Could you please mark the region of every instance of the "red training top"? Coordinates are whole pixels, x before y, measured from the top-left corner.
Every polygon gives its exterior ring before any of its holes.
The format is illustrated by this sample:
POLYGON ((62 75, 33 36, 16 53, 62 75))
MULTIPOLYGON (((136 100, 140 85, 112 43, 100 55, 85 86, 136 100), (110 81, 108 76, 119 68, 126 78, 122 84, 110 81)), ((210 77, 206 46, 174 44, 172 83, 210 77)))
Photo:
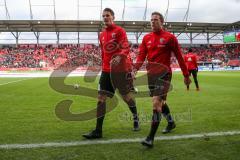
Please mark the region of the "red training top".
MULTIPOLYGON (((144 36, 142 43, 139 48, 139 52, 135 66, 136 69, 138 70, 142 65, 145 60, 146 56, 147 58, 148 63, 157 63, 162 65, 163 66, 171 73, 170 63, 171 53, 173 52, 177 59, 182 71, 184 76, 188 76, 189 74, 187 68, 187 67, 182 56, 180 48, 177 40, 175 36, 167 31, 161 30, 158 32, 152 32, 144 36)), ((147 67, 148 71, 150 70, 147 67)))
POLYGON ((102 53, 102 71, 106 72, 110 72, 111 70, 111 62, 112 58, 118 55, 120 55, 120 59, 119 61, 118 57, 114 63, 117 63, 114 68, 116 70, 118 70, 118 72, 127 71, 132 68, 132 61, 130 57, 130 52, 129 45, 126 33, 124 29, 114 24, 112 26, 105 28, 101 34, 100 35, 100 45, 102 53))
POLYGON ((197 63, 197 56, 191 52, 189 53, 184 56, 184 60, 185 60, 188 70, 193 70, 198 68, 197 63))

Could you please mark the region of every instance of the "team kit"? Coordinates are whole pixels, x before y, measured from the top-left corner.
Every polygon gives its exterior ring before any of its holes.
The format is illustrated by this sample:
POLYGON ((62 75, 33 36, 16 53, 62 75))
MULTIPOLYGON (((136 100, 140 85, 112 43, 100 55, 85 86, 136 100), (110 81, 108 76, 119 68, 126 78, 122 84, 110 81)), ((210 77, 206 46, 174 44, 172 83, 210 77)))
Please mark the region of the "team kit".
POLYGON ((197 70, 196 59, 193 54, 183 57, 177 38, 172 34, 163 28, 164 19, 161 13, 157 12, 152 12, 150 22, 152 31, 143 37, 142 42, 138 48, 138 52, 136 62, 133 62, 130 56, 130 49, 126 32, 123 28, 115 24, 114 21, 115 17, 114 12, 111 8, 105 8, 102 13, 102 18, 104 26, 99 38, 102 58, 102 69, 98 89, 96 121, 96 127, 91 131, 83 135, 84 138, 89 139, 98 139, 103 137, 102 129, 106 111, 106 103, 108 99, 113 97, 117 88, 123 100, 127 105, 133 117, 133 131, 136 132, 141 129, 138 114, 137 107, 133 92, 135 89, 132 82, 137 78, 136 75, 142 66, 147 70, 147 75, 149 95, 152 99, 152 116, 149 133, 141 143, 145 147, 152 148, 154 144, 154 138, 160 124, 162 117, 166 119, 168 123, 162 133, 169 133, 177 126, 171 114, 169 105, 167 103, 167 94, 170 87, 172 77, 171 62, 171 55, 175 56, 181 69, 183 77, 183 81, 188 91, 191 82, 190 77, 191 73, 194 77, 194 81, 196 84, 197 91, 199 91, 199 87, 197 79, 197 70))

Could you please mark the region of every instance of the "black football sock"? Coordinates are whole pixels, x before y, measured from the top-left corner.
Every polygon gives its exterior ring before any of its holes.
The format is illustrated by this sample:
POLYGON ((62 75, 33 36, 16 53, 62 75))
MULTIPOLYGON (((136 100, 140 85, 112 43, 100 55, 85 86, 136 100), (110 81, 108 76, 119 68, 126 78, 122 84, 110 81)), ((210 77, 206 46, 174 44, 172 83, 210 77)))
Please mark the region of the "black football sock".
POLYGON ((197 79, 194 79, 194 80, 196 87, 196 88, 200 88, 199 87, 197 79))
POLYGON ((165 117, 168 123, 173 123, 174 121, 170 113, 170 110, 167 104, 168 103, 164 103, 162 107, 162 113, 164 117, 165 117))
POLYGON ((151 129, 148 137, 153 140, 156 132, 160 123, 161 119, 161 115, 160 112, 156 111, 158 110, 153 110, 153 113, 151 125, 151 129))
POLYGON ((103 122, 105 116, 106 110, 106 102, 101 102, 99 101, 97 105, 97 119, 96 130, 100 132, 102 132, 102 128, 103 122))
POLYGON ((199 88, 197 77, 198 76, 193 76, 196 88, 199 88))
POLYGON ((138 121, 138 117, 137 113, 136 102, 132 99, 130 99, 127 103, 131 112, 133 115, 133 117, 134 121, 138 121))

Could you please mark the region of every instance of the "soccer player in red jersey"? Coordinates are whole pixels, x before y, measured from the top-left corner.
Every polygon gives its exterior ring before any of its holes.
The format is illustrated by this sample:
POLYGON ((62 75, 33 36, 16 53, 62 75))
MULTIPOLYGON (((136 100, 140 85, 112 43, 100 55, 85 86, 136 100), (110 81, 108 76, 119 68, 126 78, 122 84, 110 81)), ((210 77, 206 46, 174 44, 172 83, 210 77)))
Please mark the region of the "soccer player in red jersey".
POLYGON ((184 83, 188 86, 191 82, 187 68, 187 67, 182 56, 178 42, 175 36, 168 32, 163 29, 164 17, 158 12, 153 12, 151 16, 151 24, 152 32, 145 35, 139 48, 139 54, 138 54, 136 63, 134 66, 136 72, 142 66, 147 56, 147 66, 148 84, 150 92, 150 96, 152 97, 153 109, 151 128, 149 133, 146 139, 142 141, 142 145, 149 147, 153 147, 153 143, 155 134, 158 128, 161 118, 161 112, 166 118, 168 122, 168 126, 166 128, 163 132, 166 133, 170 132, 171 130, 175 128, 175 124, 171 115, 170 116, 170 111, 168 106, 166 103, 166 99, 168 90, 169 90, 172 73, 170 66, 171 53, 174 53, 177 59, 183 73, 184 77, 184 83))
MULTIPOLYGON (((188 52, 184 57, 184 59, 188 69, 190 75, 192 74, 195 84, 197 92, 198 90, 199 92, 199 86, 197 78, 198 68, 197 61, 197 57, 193 52, 191 48, 190 48, 188 52)), ((189 90, 189 85, 187 85, 187 90, 189 90)))
POLYGON ((237 32, 236 35, 236 41, 239 42, 240 42, 240 32, 237 32))
POLYGON ((102 138, 102 131, 103 121, 105 116, 106 110, 106 103, 107 97, 113 98, 114 94, 117 87, 123 99, 127 104, 129 108, 133 115, 133 130, 138 132, 139 128, 139 119, 137 113, 136 103, 131 93, 131 90, 133 87, 132 79, 129 79, 128 75, 132 72, 132 61, 129 54, 130 49, 129 48, 127 36, 125 30, 119 26, 114 23, 114 14, 113 10, 109 8, 105 8, 102 13, 103 21, 105 25, 105 29, 101 32, 100 37, 100 44, 102 55, 102 71, 99 82, 99 87, 97 109, 97 117, 96 128, 88 134, 84 134, 83 137, 90 139, 102 138))

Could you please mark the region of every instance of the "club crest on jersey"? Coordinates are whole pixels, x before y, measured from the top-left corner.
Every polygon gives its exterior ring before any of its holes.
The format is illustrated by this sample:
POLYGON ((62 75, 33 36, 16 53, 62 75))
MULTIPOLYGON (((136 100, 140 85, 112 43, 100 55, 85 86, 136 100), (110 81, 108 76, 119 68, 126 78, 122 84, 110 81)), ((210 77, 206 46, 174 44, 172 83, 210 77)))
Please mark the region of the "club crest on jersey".
POLYGON ((112 38, 116 39, 114 38, 116 38, 116 33, 112 33, 112 38))
POLYGON ((164 38, 160 38, 159 41, 160 42, 157 47, 165 47, 166 46, 165 41, 165 39, 164 38))
POLYGON ((159 42, 160 40, 160 44, 163 44, 165 40, 164 38, 160 38, 159 42))

